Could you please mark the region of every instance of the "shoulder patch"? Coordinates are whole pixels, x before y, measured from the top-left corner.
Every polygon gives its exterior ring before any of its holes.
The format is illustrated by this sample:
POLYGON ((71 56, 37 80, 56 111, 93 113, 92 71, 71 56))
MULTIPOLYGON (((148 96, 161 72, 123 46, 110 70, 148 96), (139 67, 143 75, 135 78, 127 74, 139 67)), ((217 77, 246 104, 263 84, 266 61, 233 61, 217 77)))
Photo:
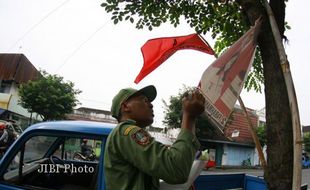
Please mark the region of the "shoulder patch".
POLYGON ((133 134, 131 136, 136 143, 140 145, 145 146, 149 144, 150 144, 151 140, 151 136, 145 131, 142 129, 139 130, 133 134))
POLYGON ((123 134, 126 136, 129 134, 132 129, 137 128, 137 126, 132 125, 130 126, 129 126, 125 129, 123 134))

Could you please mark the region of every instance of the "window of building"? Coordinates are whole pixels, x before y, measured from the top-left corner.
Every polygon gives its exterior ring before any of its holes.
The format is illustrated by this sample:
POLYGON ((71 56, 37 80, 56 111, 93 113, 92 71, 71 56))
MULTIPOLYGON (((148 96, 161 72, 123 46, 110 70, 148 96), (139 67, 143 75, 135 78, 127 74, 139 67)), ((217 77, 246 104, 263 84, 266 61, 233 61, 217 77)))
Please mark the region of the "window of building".
POLYGON ((1 81, 0 84, 0 93, 10 93, 11 88, 12 84, 12 81, 1 81))

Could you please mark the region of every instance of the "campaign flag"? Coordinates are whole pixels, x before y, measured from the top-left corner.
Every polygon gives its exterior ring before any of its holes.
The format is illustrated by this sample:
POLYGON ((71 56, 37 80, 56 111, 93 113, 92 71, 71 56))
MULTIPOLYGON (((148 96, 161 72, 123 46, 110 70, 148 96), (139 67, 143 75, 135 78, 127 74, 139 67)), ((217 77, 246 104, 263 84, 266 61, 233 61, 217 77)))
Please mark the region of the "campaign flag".
POLYGON ((136 78, 134 82, 138 83, 146 76, 154 70, 165 61, 172 55, 177 51, 183 49, 191 49, 214 55, 214 52, 210 46, 197 34, 192 34, 190 35, 183 36, 169 37, 157 38, 149 40, 142 46, 141 50, 143 55, 144 63, 142 68, 140 72, 136 78))
POLYGON ((255 54, 257 34, 260 28, 260 21, 259 21, 237 41, 219 57, 203 72, 199 86, 206 99, 206 103, 205 114, 213 124, 215 124, 222 131, 227 121, 242 90, 244 82, 251 67, 255 54))

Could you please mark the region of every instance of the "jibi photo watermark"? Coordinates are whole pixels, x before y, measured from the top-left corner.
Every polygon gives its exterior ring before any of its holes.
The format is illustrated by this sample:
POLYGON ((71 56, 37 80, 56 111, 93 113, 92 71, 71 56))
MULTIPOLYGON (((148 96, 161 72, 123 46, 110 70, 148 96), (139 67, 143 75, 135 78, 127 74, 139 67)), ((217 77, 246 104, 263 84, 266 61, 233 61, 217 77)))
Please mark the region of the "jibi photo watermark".
POLYGON ((94 171, 94 167, 85 165, 83 166, 74 166, 74 164, 40 164, 40 166, 37 171, 40 173, 49 173, 47 174, 56 173, 67 173, 71 174, 80 173, 78 174, 85 173, 93 173, 94 171))

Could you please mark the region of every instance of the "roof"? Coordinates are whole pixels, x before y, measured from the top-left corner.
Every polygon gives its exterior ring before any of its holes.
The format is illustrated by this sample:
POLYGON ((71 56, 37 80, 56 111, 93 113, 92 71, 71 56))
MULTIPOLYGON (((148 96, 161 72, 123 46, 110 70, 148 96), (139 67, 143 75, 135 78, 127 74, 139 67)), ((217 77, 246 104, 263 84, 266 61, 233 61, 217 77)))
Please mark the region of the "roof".
POLYGON ((39 73, 38 71, 27 58, 25 55, 21 54, 0 54, 0 80, 12 80, 18 83, 24 83, 37 77, 39 73))
POLYGON ((57 131, 65 133, 84 133, 92 135, 108 135, 116 125, 116 124, 105 123, 101 122, 81 121, 55 121, 53 122, 44 122, 33 125, 29 127, 25 130, 25 133, 29 133, 31 131, 40 131, 44 130, 51 131, 57 131))
POLYGON ((217 140, 207 139, 199 139, 199 141, 206 142, 211 142, 224 144, 235 145, 240 146, 251 147, 255 147, 255 144, 253 143, 244 143, 240 142, 228 141, 217 140))
POLYGON ((97 109, 84 107, 80 107, 77 109, 76 110, 83 112, 89 112, 87 113, 93 112, 99 114, 111 115, 111 112, 110 111, 97 109))
MULTIPOLYGON (((243 110, 237 107, 235 107, 229 118, 228 122, 226 124, 225 128, 223 129, 223 133, 221 133, 214 127, 215 128, 210 127, 206 127, 201 133, 203 134, 200 136, 198 136, 199 140, 207 142, 221 143, 226 144, 231 144, 245 146, 250 146, 252 147, 254 143, 249 126, 248 120, 247 119, 244 115, 243 110), (233 136, 234 132, 238 132, 236 136, 233 136)), ((251 109, 247 108, 247 111, 253 126, 254 126, 255 129, 257 126, 258 120, 258 116, 253 109, 251 109)))
MULTIPOLYGON (((224 132, 225 136, 237 143, 246 143, 253 144, 253 137, 252 137, 247 118, 244 115, 243 111, 239 109, 234 109, 225 128, 224 127, 224 132), (234 137, 231 135, 236 131, 238 135, 234 137)), ((254 128, 256 128, 258 123, 258 117, 254 112, 247 108, 248 114, 254 128)))

